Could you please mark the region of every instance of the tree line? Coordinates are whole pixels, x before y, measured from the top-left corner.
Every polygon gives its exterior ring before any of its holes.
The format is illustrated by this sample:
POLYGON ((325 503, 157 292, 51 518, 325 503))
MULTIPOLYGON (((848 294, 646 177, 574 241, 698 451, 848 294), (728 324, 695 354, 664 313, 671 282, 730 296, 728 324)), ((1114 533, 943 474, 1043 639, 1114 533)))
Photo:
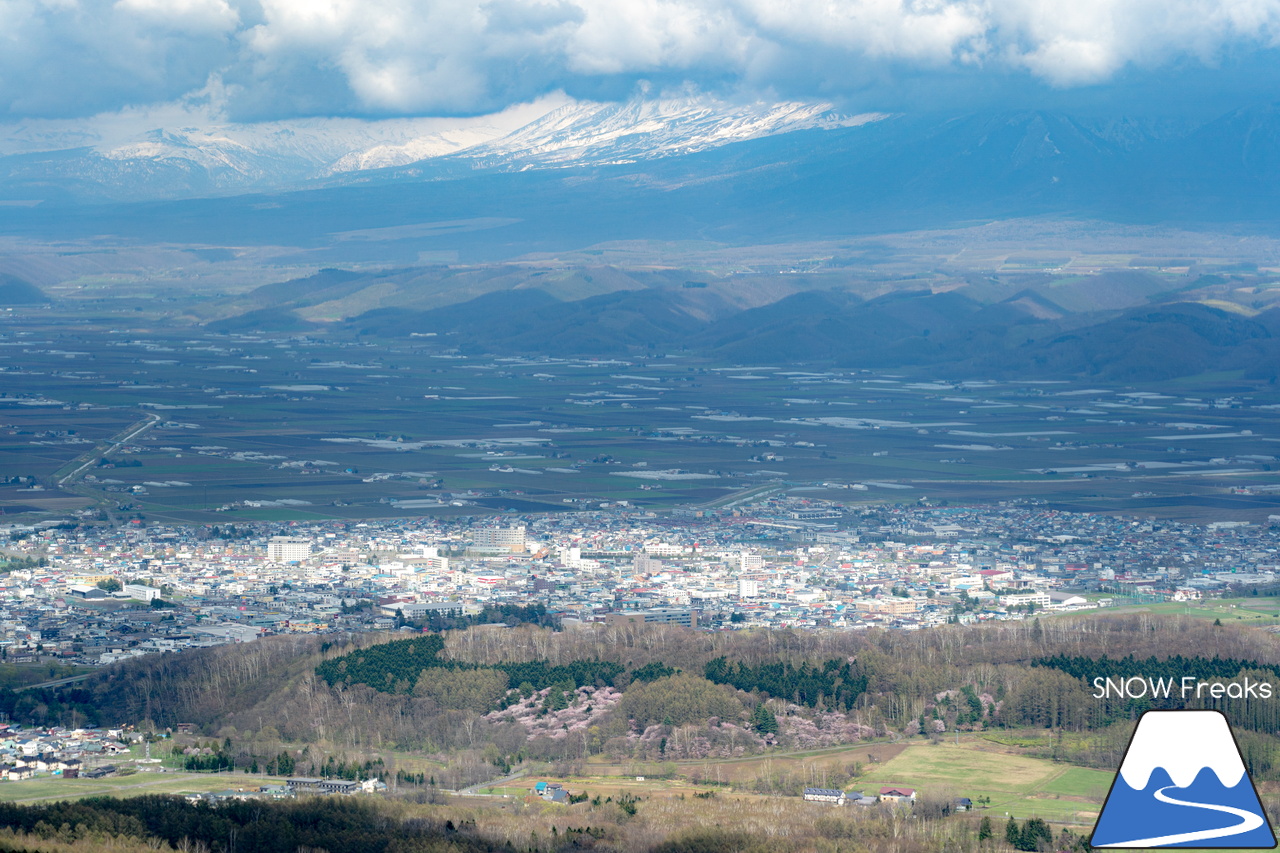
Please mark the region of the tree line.
POLYGON ((403 618, 399 620, 401 625, 412 625, 429 632, 440 632, 448 630, 459 630, 475 626, 501 623, 512 626, 526 624, 556 629, 561 627, 560 619, 547 611, 546 606, 540 602, 527 605, 504 603, 486 604, 479 613, 453 615, 433 611, 416 620, 403 618))
POLYGON ((72 842, 96 838, 134 839, 179 849, 205 849, 213 853, 252 851, 259 853, 293 853, 307 849, 341 853, 490 853, 504 848, 464 828, 423 817, 401 819, 377 801, 345 797, 312 798, 281 801, 262 800, 225 802, 215 806, 169 795, 146 795, 122 799, 103 797, 35 805, 0 804, 0 825, 40 838, 52 838, 72 842))
POLYGON ((508 684, 529 685, 536 691, 562 684, 573 685, 569 689, 591 685, 610 685, 626 668, 619 663, 592 659, 571 661, 561 665, 552 665, 544 660, 522 661, 482 665, 438 658, 445 642, 440 634, 430 634, 410 639, 393 641, 325 660, 316 667, 316 674, 331 686, 363 684, 384 693, 411 694, 425 672, 433 670, 474 672, 497 671, 506 674, 508 684))
POLYGON ((729 685, 745 692, 759 692, 803 706, 842 711, 850 710, 867 689, 868 678, 859 664, 847 660, 829 659, 820 665, 801 662, 797 665, 787 661, 778 661, 751 666, 742 661, 732 664, 722 656, 709 661, 704 668, 705 678, 715 683, 729 685))
POLYGON ((1176 681, 1187 675, 1203 681, 1232 679, 1244 671, 1269 671, 1272 676, 1280 676, 1280 664, 1264 664, 1254 660, 1243 660, 1232 658, 1175 655, 1159 658, 1153 655, 1141 660, 1130 654, 1120 658, 1058 655, 1039 657, 1032 661, 1032 666, 1046 667, 1060 670, 1091 684, 1094 677, 1117 677, 1127 679, 1133 677, 1167 678, 1176 681))

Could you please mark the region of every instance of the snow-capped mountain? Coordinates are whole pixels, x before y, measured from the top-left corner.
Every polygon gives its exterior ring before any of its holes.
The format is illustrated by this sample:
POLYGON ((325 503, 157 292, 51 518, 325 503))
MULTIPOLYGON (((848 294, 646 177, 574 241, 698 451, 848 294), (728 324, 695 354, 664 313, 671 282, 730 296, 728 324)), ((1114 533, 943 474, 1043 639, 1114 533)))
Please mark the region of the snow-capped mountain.
POLYGON ((179 113, 161 125, 140 132, 121 116, 105 122, 35 121, 0 128, 0 197, 36 197, 52 188, 78 196, 121 199, 180 197, 286 188, 358 179, 357 173, 402 166, 451 155, 478 169, 519 169, 619 163, 684 154, 739 141, 805 129, 853 126, 884 118, 877 114, 843 116, 824 103, 732 103, 695 95, 687 98, 637 99, 618 104, 582 102, 558 96, 475 119, 399 119, 372 121, 344 118, 239 124, 198 121, 199 116, 179 113))
POLYGON ((464 156, 483 161, 515 161, 543 166, 555 166, 628 162, 691 153, 735 142, 799 130, 856 126, 884 118, 883 114, 839 115, 829 104, 788 102, 735 105, 695 98, 651 100, 634 100, 619 104, 575 103, 564 106, 512 133, 464 152, 464 156))

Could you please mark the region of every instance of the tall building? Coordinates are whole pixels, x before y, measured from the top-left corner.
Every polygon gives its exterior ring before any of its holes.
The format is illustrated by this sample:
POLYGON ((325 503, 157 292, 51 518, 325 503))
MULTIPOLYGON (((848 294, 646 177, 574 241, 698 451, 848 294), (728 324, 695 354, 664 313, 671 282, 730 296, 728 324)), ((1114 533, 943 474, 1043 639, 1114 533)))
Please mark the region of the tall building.
POLYGON ((309 539, 289 537, 274 537, 268 541, 267 550, 267 557, 270 562, 279 563, 300 562, 309 558, 311 550, 311 543, 309 539))
POLYGON ((662 571, 663 567, 662 561, 642 552, 636 555, 633 561, 633 571, 638 574, 644 574, 662 571))
POLYGON ((606 624, 615 624, 628 622, 675 624, 690 627, 697 627, 697 615, 692 609, 676 608, 653 608, 648 610, 636 611, 623 611, 607 614, 605 618, 606 624))
POLYGON ((747 578, 739 578, 738 583, 738 596, 741 598, 753 598, 758 596, 759 592, 758 581, 747 578))
POLYGON ((450 562, 449 558, 436 555, 429 555, 420 559, 423 570, 444 572, 449 570, 450 562))
POLYGON ((510 527, 496 528, 480 528, 473 531, 472 540, 474 550, 501 553, 523 553, 527 550, 526 541, 526 529, 524 525, 510 527))

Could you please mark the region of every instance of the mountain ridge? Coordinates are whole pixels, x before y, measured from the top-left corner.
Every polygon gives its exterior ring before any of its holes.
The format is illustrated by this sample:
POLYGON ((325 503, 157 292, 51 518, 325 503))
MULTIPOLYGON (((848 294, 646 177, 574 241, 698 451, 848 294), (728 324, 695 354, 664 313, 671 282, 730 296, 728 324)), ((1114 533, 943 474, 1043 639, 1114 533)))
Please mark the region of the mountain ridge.
POLYGON ((457 157, 470 169, 522 169, 624 163, 690 153, 745 140, 803 129, 852 127, 883 119, 884 114, 841 115, 828 102, 733 103, 703 96, 685 96, 606 103, 571 100, 512 128, 510 120, 459 120, 455 127, 441 127, 441 119, 407 119, 363 123, 350 119, 154 128, 107 141, 80 130, 39 133, 27 128, 0 129, 0 183, 1 187, 43 182, 68 184, 87 196, 121 200, 259 191, 358 180, 362 173, 412 166, 444 157, 457 157))

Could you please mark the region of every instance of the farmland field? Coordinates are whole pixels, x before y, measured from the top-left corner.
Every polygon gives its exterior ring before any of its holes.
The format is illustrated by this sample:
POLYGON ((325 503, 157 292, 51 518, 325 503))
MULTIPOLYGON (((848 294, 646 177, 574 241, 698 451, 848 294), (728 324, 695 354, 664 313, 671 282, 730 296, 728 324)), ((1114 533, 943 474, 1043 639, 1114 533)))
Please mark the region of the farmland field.
POLYGON ((1274 414, 1280 391, 1219 374, 1140 387, 1007 380, 959 382, 852 369, 736 367, 677 352, 616 360, 463 355, 423 339, 382 340, 273 333, 218 333, 117 316, 89 319, 70 309, 18 309, 0 315, 0 374, 0 511, 15 518, 137 515, 163 522, 376 518, 567 510, 619 504, 657 511, 724 505, 748 490, 774 489, 847 504, 1030 501, 1061 510, 1139 514, 1188 520, 1262 522, 1280 510, 1280 472, 1274 414))
POLYGON ((1255 626, 1272 626, 1280 623, 1280 599, 1264 596, 1249 596, 1251 597, 1214 599, 1181 603, 1175 602, 1125 605, 1115 608, 1110 612, 1128 612, 1139 611, 1171 615, 1184 615, 1196 618, 1220 620, 1225 623, 1232 622, 1255 626))
POLYGON ((1009 813, 1019 818, 1039 817, 1062 824, 1091 825, 1103 803, 1114 774, 1019 754, 1017 749, 966 735, 959 743, 864 744, 800 753, 755 756, 736 760, 681 761, 658 765, 587 765, 583 774, 568 777, 530 776, 508 784, 493 793, 507 796, 527 794, 538 781, 559 781, 575 793, 585 791, 593 796, 680 797, 713 790, 720 796, 752 798, 778 796, 759 787, 762 780, 790 780, 790 784, 837 788, 875 796, 882 786, 912 787, 922 799, 972 798, 982 811, 1004 821, 1009 813))
POLYGON ((259 786, 267 784, 283 784, 283 779, 225 773, 203 774, 176 772, 165 772, 106 777, 102 779, 65 779, 44 777, 13 782, 0 782, 0 800, 16 802, 34 802, 42 800, 71 800, 94 796, 136 796, 144 794, 181 794, 228 790, 257 790, 259 786))
POLYGON ((961 743, 913 744, 896 757, 874 769, 852 783, 873 794, 882 784, 916 788, 921 795, 946 793, 950 796, 966 796, 976 801, 981 797, 989 798, 988 809, 1003 819, 1007 812, 1020 819, 1039 817, 1057 822, 1091 823, 1100 809, 1114 774, 1008 753, 976 740, 961 743))

